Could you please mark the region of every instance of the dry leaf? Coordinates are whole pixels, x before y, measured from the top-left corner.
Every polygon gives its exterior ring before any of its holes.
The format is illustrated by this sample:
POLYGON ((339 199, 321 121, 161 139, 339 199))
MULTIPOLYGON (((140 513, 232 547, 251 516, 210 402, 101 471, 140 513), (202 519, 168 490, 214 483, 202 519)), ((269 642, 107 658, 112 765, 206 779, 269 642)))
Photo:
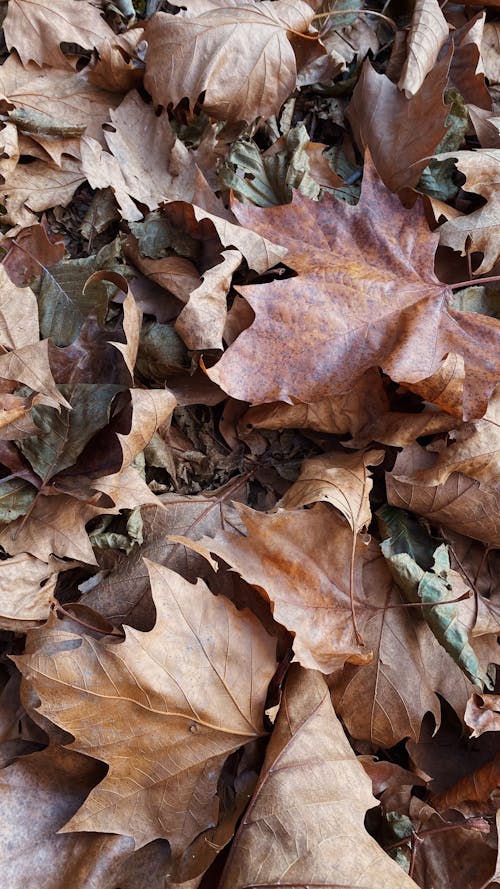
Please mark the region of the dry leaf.
POLYGON ((27 553, 22 553, 0 563, 0 626, 4 629, 16 630, 24 633, 28 628, 46 620, 49 614, 49 606, 53 597, 59 571, 63 571, 72 566, 52 558, 47 562, 35 558, 27 553))
POLYGON ((7 47, 16 49, 23 64, 31 60, 40 66, 44 65, 71 68, 66 56, 61 52, 60 43, 74 43, 86 49, 97 47, 106 38, 111 38, 113 33, 96 7, 88 0, 51 0, 50 6, 43 0, 9 0, 7 15, 3 24, 7 47))
POLYGON ((0 187, 0 193, 7 212, 5 219, 14 224, 29 225, 37 221, 33 214, 57 205, 66 206, 70 201, 75 191, 86 180, 79 161, 63 155, 60 166, 37 160, 27 165, 18 165, 5 184, 0 187))
POLYGON ((317 504, 308 510, 280 510, 272 514, 259 513, 243 505, 238 507, 238 513, 246 529, 246 535, 220 531, 213 539, 205 537, 195 543, 183 537, 171 539, 185 544, 210 559, 209 552, 218 555, 270 601, 275 620, 285 626, 294 636, 294 654, 302 666, 328 673, 347 662, 368 664, 372 656, 371 650, 356 638, 353 622, 353 610, 359 618, 361 635, 365 614, 358 615, 357 603, 362 595, 360 586, 366 559, 370 560, 366 546, 355 537, 346 522, 325 504, 317 504))
POLYGON ((485 732, 500 731, 500 696, 486 693, 481 694, 473 693, 467 704, 464 719, 467 726, 472 730, 471 737, 475 739, 485 732))
POLYGON ((227 305, 226 298, 230 289, 233 272, 238 268, 242 260, 242 254, 237 250, 227 250, 222 252, 223 262, 208 270, 203 276, 202 284, 191 292, 188 302, 179 315, 175 325, 176 331, 182 338, 188 348, 193 350, 214 349, 223 349, 222 339, 227 313, 227 305))
POLYGON ((443 101, 449 63, 449 56, 432 70, 415 96, 407 98, 385 74, 377 74, 370 61, 366 60, 349 106, 348 115, 357 144, 362 149, 369 148, 377 171, 390 190, 396 192, 403 188, 416 185, 428 161, 445 134, 448 108, 443 101), (420 129, 419 124, 430 106, 434 110, 425 129, 420 129))
POLYGON ((8 350, 14 350, 37 343, 39 339, 38 310, 36 298, 32 290, 28 287, 17 287, 10 279, 3 265, 0 269, 0 345, 8 350))
POLYGON ((267 0, 231 0, 223 3, 214 0, 201 4, 200 13, 196 15, 199 4, 189 3, 188 15, 173 16, 166 13, 158 13, 146 24, 145 37, 148 43, 146 58, 145 87, 151 93, 154 103, 166 108, 171 102, 175 106, 186 96, 193 107, 201 93, 205 92, 204 109, 214 118, 231 121, 245 119, 249 124, 258 116, 265 118, 276 112, 294 89, 297 75, 295 55, 288 37, 288 29, 301 33, 307 32, 313 16, 310 6, 301 0, 296 0, 293 6, 283 0, 271 3, 267 0))
POLYGON ((220 889, 247 889, 251 886, 368 886, 372 889, 411 889, 417 885, 404 874, 366 831, 364 825, 365 812, 377 804, 371 792, 371 781, 356 758, 332 707, 322 675, 293 667, 289 673, 277 723, 271 739, 257 787, 236 836, 224 870, 220 889))
POLYGON ((433 274, 435 235, 431 234, 417 207, 404 211, 398 199, 383 187, 370 166, 366 163, 361 200, 355 207, 331 198, 315 203, 298 194, 291 205, 262 209, 241 204, 236 211, 241 222, 262 234, 272 228, 278 231, 281 244, 289 249, 285 262, 299 273, 295 278, 239 288, 256 313, 256 320, 229 348, 218 363, 208 371, 209 377, 231 396, 251 403, 277 400, 310 402, 347 392, 369 367, 379 366, 396 381, 418 382, 435 372, 448 351, 463 355, 465 362, 464 416, 481 416, 500 374, 497 345, 499 322, 489 317, 457 312, 448 305, 450 293, 433 274))
POLYGON ((302 465, 298 480, 292 485, 281 500, 280 505, 286 509, 295 509, 319 501, 324 501, 336 507, 347 519, 354 534, 369 525, 372 517, 369 495, 373 485, 368 467, 381 464, 385 456, 385 451, 372 450, 365 453, 348 454, 335 452, 306 460, 302 465))
POLYGON ((423 515, 435 526, 448 526, 453 530, 470 537, 481 540, 494 546, 500 546, 500 523, 498 519, 500 503, 500 492, 497 484, 490 487, 468 478, 460 473, 452 473, 444 484, 436 486, 423 485, 417 480, 413 482, 413 475, 432 468, 436 460, 435 456, 415 443, 405 448, 400 453, 391 473, 386 476, 388 502, 393 505, 423 515))
POLYGON ((228 754, 263 733, 263 711, 267 686, 275 668, 272 640, 249 613, 239 613, 226 599, 214 597, 200 580, 195 587, 168 569, 148 562, 157 610, 156 628, 146 634, 128 628, 123 644, 104 644, 56 628, 31 632, 25 653, 16 662, 41 699, 41 712, 76 737, 71 748, 109 763, 109 774, 90 794, 83 806, 65 826, 65 831, 105 831, 133 835, 138 847, 158 837, 166 837, 176 858, 201 831, 217 823, 216 793, 218 776, 228 754))
POLYGON ((407 97, 414 96, 420 89, 428 72, 433 68, 441 48, 448 37, 448 24, 442 12, 438 0, 416 0, 407 41, 407 57, 398 84, 399 89, 405 91, 407 97))
POLYGON ((42 395, 44 404, 69 408, 69 404, 56 387, 51 371, 48 358, 48 340, 43 340, 19 348, 0 356, 0 378, 3 379, 19 381, 42 395))

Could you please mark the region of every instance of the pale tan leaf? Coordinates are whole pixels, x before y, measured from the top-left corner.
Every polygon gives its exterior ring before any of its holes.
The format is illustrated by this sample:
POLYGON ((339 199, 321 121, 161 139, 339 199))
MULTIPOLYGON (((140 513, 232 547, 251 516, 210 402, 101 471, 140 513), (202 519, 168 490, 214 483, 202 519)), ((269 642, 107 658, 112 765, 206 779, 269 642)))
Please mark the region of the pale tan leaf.
POLYGON ((281 500, 280 505, 287 509, 295 509, 319 501, 324 501, 334 506, 346 517, 353 532, 356 533, 369 524, 372 518, 369 497, 373 484, 368 466, 380 465, 385 456, 385 452, 380 450, 373 450, 363 453, 358 452, 351 454, 334 451, 328 454, 306 460, 302 465, 298 480, 292 485, 281 500))
POLYGON ((427 74, 433 67, 437 59, 440 49, 448 37, 448 24, 442 12, 438 0, 416 0, 414 8, 412 21, 407 41, 407 57, 398 84, 399 89, 404 90, 408 97, 413 96, 417 93, 422 85, 427 74))
POLYGON ((292 667, 288 675, 283 700, 258 784, 234 841, 224 870, 220 889, 247 889, 259 886, 344 886, 374 889, 416 889, 416 885, 366 831, 364 824, 366 812, 378 804, 371 792, 371 781, 351 748, 332 706, 324 679, 320 674, 292 667))
POLYGON ((43 340, 22 347, 0 356, 0 378, 18 381, 44 396, 44 403, 55 406, 71 407, 55 386, 48 358, 48 340, 43 340))
POLYGON ((158 837, 167 838, 176 858, 201 831, 216 823, 216 785, 224 760, 232 751, 263 734, 263 711, 268 684, 275 668, 274 643, 251 614, 238 612, 224 597, 214 597, 202 581, 194 586, 167 568, 148 563, 158 617, 154 629, 147 634, 128 628, 123 644, 103 644, 88 636, 82 638, 54 626, 40 633, 31 630, 25 654, 16 661, 41 700, 40 712, 76 738, 71 748, 109 763, 110 769, 104 781, 94 789, 78 812, 65 827, 65 831, 99 831, 132 834, 138 847, 158 837))
POLYGON ((65 68, 69 68, 70 64, 60 48, 60 43, 75 43, 87 49, 97 48, 103 39, 114 36, 99 10, 88 0, 51 0, 50 4, 42 0, 10 0, 7 15, 3 24, 6 42, 9 49, 15 48, 24 64, 32 59, 37 64, 65 68))
POLYGON ((287 28, 303 33, 307 32, 314 13, 309 5, 299 0, 292 5, 283 1, 230 0, 203 4, 197 16, 196 6, 190 5, 187 17, 158 13, 146 24, 145 37, 148 43, 146 62, 145 85, 155 104, 167 107, 171 102, 175 106, 186 96, 193 107, 201 93, 205 92, 204 109, 215 118, 232 121, 245 119, 250 124, 258 115, 266 118, 276 113, 295 87, 297 73, 295 56, 287 34, 287 28))
POLYGON ((14 224, 28 225, 38 221, 32 214, 58 205, 65 206, 69 203, 79 185, 86 179, 82 172, 80 162, 64 155, 60 166, 38 160, 26 165, 18 165, 9 178, 0 188, 3 203, 7 210, 6 219, 14 224))
POLYGON ((202 284, 191 293, 187 304, 182 310, 176 321, 175 328, 189 349, 195 350, 212 349, 223 349, 222 337, 227 313, 227 296, 230 288, 233 272, 240 266, 242 259, 242 254, 237 250, 227 250, 222 252, 223 262, 204 272, 202 284))
POLYGON ((92 138, 82 138, 82 171, 93 188, 112 187, 125 219, 131 221, 142 219, 143 215, 135 205, 134 200, 153 210, 163 201, 190 200, 194 199, 195 163, 192 155, 171 129, 166 112, 157 117, 152 106, 144 102, 136 91, 131 91, 110 115, 114 131, 106 131, 104 136, 109 151, 105 151, 92 138), (146 137, 148 150, 143 150, 146 137))
POLYGON ((468 701, 464 719, 467 726, 472 730, 471 737, 476 738, 485 732, 496 731, 500 731, 500 695, 482 693, 482 694, 473 693, 468 701))
POLYGON ((483 259, 475 274, 485 274, 490 271, 500 257, 499 239, 500 227, 500 201, 498 183, 500 176, 500 149, 484 149, 473 151, 458 151, 435 155, 439 160, 454 159, 458 169, 467 177, 463 189, 478 194, 486 199, 486 203, 468 215, 459 215, 449 219, 439 228, 441 244, 460 252, 463 257, 469 252, 476 251, 483 253, 483 259))
POLYGON ((39 339, 38 310, 37 300, 30 287, 17 287, 10 279, 3 265, 0 268, 0 345, 9 350, 14 350, 37 343, 39 339))
POLYGON ((0 534, 0 545, 11 555, 29 553, 43 561, 48 561, 51 554, 76 560, 93 565, 97 564, 89 539, 85 530, 85 524, 91 519, 106 511, 61 494, 56 496, 39 496, 26 522, 21 518, 4 527, 0 534))
POLYGON ((71 567, 71 563, 64 563, 52 558, 47 561, 42 561, 26 553, 21 553, 0 563, 0 628, 23 631, 48 619, 49 607, 53 595, 59 572, 71 567))
POLYGON ((490 21, 485 24, 481 44, 481 57, 485 74, 491 84, 496 84, 500 83, 500 27, 498 21, 490 21))
POLYGON ((162 390, 150 389, 130 389, 132 404, 132 418, 130 431, 126 434, 119 433, 118 438, 123 452, 123 465, 126 466, 133 462, 136 456, 141 453, 150 441, 156 429, 170 417, 176 405, 176 400, 173 394, 167 389, 162 390))

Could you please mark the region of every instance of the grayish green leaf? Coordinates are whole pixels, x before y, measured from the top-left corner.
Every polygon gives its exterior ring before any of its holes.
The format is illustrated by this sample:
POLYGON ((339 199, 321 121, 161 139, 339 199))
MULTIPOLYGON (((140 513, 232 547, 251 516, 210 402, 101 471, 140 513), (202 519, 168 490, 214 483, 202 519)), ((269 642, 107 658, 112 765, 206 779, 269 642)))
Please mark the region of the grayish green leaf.
POLYGON ((36 495, 36 489, 30 484, 22 479, 16 478, 5 481, 0 480, 0 522, 5 523, 13 521, 19 517, 25 515, 36 495))

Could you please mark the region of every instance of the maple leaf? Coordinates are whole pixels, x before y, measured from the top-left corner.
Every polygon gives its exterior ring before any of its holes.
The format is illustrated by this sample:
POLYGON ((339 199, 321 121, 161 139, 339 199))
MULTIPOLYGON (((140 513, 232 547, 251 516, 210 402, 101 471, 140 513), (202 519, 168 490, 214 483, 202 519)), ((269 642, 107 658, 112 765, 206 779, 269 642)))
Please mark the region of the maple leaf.
MULTIPOLYGON (((259 513, 243 505, 236 507, 246 531, 245 535, 222 531, 213 538, 203 538, 195 542, 183 537, 170 537, 209 558, 209 553, 217 554, 270 601, 275 620, 285 626, 294 636, 294 654, 303 666, 328 673, 348 662, 367 664, 372 656, 370 649, 357 639, 353 622, 353 611, 357 612, 356 603, 361 595, 358 585, 362 583, 366 548, 353 534, 347 523, 324 504, 316 504, 311 510, 281 510, 273 514, 259 513)), ((361 614, 361 635, 363 618, 361 614)))
POLYGON ((60 49, 60 43, 75 43, 79 46, 89 49, 99 46, 102 40, 112 37, 113 33, 102 17, 98 9, 88 0, 51 0, 50 6, 43 0, 10 0, 6 17, 3 25, 7 47, 16 49, 23 63, 33 60, 36 64, 67 68, 71 67, 67 58, 60 49))
POLYGON ((81 637, 55 628, 31 632, 25 654, 16 659, 19 667, 40 696, 42 714, 74 735, 73 749, 109 763, 110 769, 105 779, 93 790, 80 810, 65 826, 65 831, 102 831, 133 835, 138 847, 158 837, 167 838, 176 857, 199 833, 216 823, 217 780, 227 755, 263 733, 263 711, 267 687, 275 668, 274 643, 250 613, 239 613, 224 597, 214 597, 202 581, 193 586, 168 568, 148 563, 158 618, 153 630, 147 634, 127 628, 125 641, 119 645, 99 643, 89 636, 81 637))
POLYGON ((307 3, 297 0, 293 6, 283 1, 230 0, 222 5, 216 0, 201 0, 201 2, 190 2, 187 16, 158 13, 146 24, 145 38, 148 42, 144 83, 155 104, 167 107, 171 102, 175 106, 186 96, 194 106, 201 93, 205 92, 204 109, 215 118, 232 121, 245 119, 249 124, 258 116, 265 118, 276 113, 295 87, 297 73, 295 56, 287 31, 306 33, 313 18, 313 11, 307 3))
POLYGON ((317 673, 292 666, 287 679, 283 700, 257 787, 236 836, 223 873, 220 889, 243 889, 250 886, 308 885, 341 886, 363 886, 368 872, 370 889, 411 889, 416 886, 411 878, 405 875, 364 829, 365 812, 377 804, 371 792, 371 782, 352 750, 332 706, 324 678, 317 673))
POLYGON ((289 250, 285 262, 299 274, 291 279, 237 288, 254 310, 256 318, 207 374, 231 396, 253 403, 276 400, 312 402, 331 395, 346 393, 367 369, 378 365, 397 382, 424 380, 436 371, 446 353, 453 351, 464 357, 466 372, 464 386, 464 416, 481 416, 500 373, 496 343, 500 326, 497 319, 457 312, 449 306, 450 290, 436 279, 432 268, 437 237, 428 230, 420 209, 404 210, 398 200, 385 189, 367 163, 363 181, 362 196, 357 207, 325 197, 322 202, 312 202, 298 194, 291 205, 263 210, 240 204, 234 211, 242 223, 262 234, 272 228, 280 232, 280 243, 289 250))

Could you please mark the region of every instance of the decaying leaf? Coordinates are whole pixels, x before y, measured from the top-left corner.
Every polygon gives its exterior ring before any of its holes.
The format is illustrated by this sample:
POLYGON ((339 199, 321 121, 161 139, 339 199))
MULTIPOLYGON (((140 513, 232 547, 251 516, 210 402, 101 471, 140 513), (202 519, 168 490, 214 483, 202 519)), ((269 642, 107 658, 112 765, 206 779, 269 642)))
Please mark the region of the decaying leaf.
POLYGON ((440 49, 448 36, 448 24, 443 14, 438 0, 416 0, 412 21, 407 41, 407 57, 398 85, 400 89, 405 91, 408 96, 413 96, 419 91, 426 76, 436 61, 440 49))
POLYGON ((110 771, 64 828, 68 831, 101 831, 133 835, 138 847, 161 836, 168 840, 176 857, 199 833, 217 822, 216 789, 221 768, 228 754, 263 733, 263 712, 267 686, 275 668, 273 641, 250 613, 240 613, 223 597, 214 597, 200 580, 195 587, 167 568, 148 563, 158 616, 154 629, 146 634, 128 628, 123 644, 108 644, 60 630, 55 626, 31 633, 25 654, 16 661, 41 700, 41 712, 74 736, 73 749, 109 763, 110 771))

